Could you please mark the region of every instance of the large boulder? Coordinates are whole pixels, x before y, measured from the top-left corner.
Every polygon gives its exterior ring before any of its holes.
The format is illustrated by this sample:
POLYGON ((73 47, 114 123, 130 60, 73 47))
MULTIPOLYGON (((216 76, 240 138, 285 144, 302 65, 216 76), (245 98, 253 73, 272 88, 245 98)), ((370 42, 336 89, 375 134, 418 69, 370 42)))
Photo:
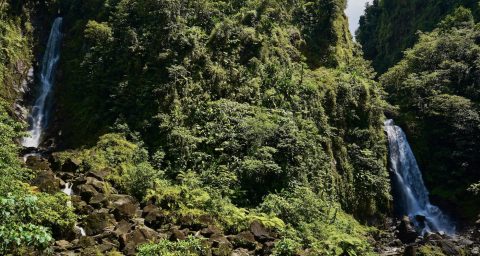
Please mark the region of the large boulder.
POLYGON ((158 207, 152 204, 149 204, 143 208, 142 216, 145 220, 145 224, 150 227, 155 229, 160 228, 162 224, 166 223, 166 215, 163 210, 162 210, 158 207))
POLYGON ((231 236, 230 239, 235 248, 246 248, 250 250, 255 250, 257 247, 257 243, 255 239, 255 236, 249 231, 245 231, 233 236, 231 236))
POLYGON ((413 243, 415 242, 418 236, 418 234, 413 226, 409 217, 408 216, 404 216, 401 221, 400 225, 398 227, 398 237, 404 244, 408 244, 413 243))
POLYGON ((159 235, 156 231, 145 226, 141 226, 130 232, 121 236, 121 243, 124 247, 123 252, 127 255, 133 255, 136 253, 136 249, 139 245, 147 242, 156 240, 159 236, 159 235))
POLYGON ((82 161, 77 159, 71 158, 67 158, 63 163, 61 167, 61 171, 64 172, 73 173, 77 171, 80 167, 82 163, 82 161))
POLYGON ((226 256, 231 255, 233 247, 229 240, 223 235, 219 234, 214 234, 209 238, 208 242, 211 244, 212 250, 212 254, 216 256, 226 256))
POLYGON ((137 217, 137 213, 139 210, 139 205, 137 201, 131 196, 127 195, 120 195, 116 194, 118 195, 111 195, 109 198, 111 202, 111 206, 110 206, 113 210, 114 213, 117 220, 126 219, 126 220, 131 219, 137 217))
POLYGON ((47 170, 38 170, 35 177, 31 182, 32 185, 37 187, 39 188, 41 192, 51 193, 55 193, 59 192, 61 188, 61 184, 60 180, 56 178, 54 173, 50 170, 49 169, 47 170))
POLYGON ((104 232, 104 230, 108 227, 110 227, 113 231, 113 228, 116 224, 116 222, 112 215, 105 209, 100 209, 102 210, 95 211, 87 216, 84 227, 86 233, 90 236, 99 234, 104 232))
POLYGON ((25 162, 27 167, 33 170, 38 171, 51 170, 49 161, 46 159, 38 155, 31 155, 26 158, 26 162, 25 162))
POLYGON ((89 202, 91 198, 98 194, 99 192, 91 185, 87 184, 84 184, 77 186, 75 189, 80 196, 82 200, 86 201, 84 202, 89 202))
POLYGON ((263 242, 274 240, 274 239, 267 229, 265 228, 263 224, 262 224, 258 221, 253 221, 250 225, 250 231, 255 237, 258 241, 263 242))

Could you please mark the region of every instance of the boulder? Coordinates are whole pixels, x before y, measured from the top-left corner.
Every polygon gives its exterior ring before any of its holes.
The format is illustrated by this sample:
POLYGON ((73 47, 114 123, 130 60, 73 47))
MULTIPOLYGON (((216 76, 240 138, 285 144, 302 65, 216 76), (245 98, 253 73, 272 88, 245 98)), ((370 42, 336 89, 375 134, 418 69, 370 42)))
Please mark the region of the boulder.
POLYGON ((91 185, 85 184, 84 184, 77 186, 76 189, 78 192, 78 193, 82 199, 83 200, 87 202, 89 202, 91 198, 98 194, 97 190, 91 185))
POLYGON ((401 221, 399 226, 398 227, 398 231, 399 231, 397 235, 400 240, 405 244, 407 244, 415 242, 415 241, 418 236, 418 234, 415 229, 411 223, 410 219, 408 216, 404 216, 401 221))
POLYGON ((127 220, 133 218, 135 218, 137 213, 137 209, 139 208, 139 205, 133 197, 128 195, 112 195, 108 198, 112 201, 111 207, 113 208, 113 211, 117 220, 125 219, 127 220))
POLYGON ((187 233, 182 230, 182 231, 175 227, 174 227, 170 229, 171 234, 170 239, 170 241, 176 241, 185 240, 187 238, 186 234, 187 233))
POLYGON ((108 192, 107 191, 105 182, 99 180, 93 177, 86 177, 86 181, 85 184, 93 186, 97 191, 104 193, 108 192))
POLYGON ((209 226, 200 230, 200 234, 205 237, 208 238, 215 234, 220 234, 223 232, 215 226, 211 225, 209 225, 209 226))
POLYGON ((121 236, 121 244, 123 244, 124 248, 123 252, 128 255, 134 255, 138 246, 139 245, 146 242, 155 240, 159 235, 156 231, 145 226, 141 227, 138 227, 134 230, 127 234, 121 236))
POLYGON ((122 221, 118 222, 115 228, 114 233, 119 237, 120 237, 125 234, 129 233, 133 227, 133 225, 129 223, 129 222, 125 220, 120 220, 122 221))
POLYGON ((218 256, 226 256, 231 255, 232 251, 232 245, 225 236, 218 234, 214 234, 209 238, 208 242, 211 244, 212 250, 212 254, 218 256))
POLYGON ((257 246, 257 241, 256 243, 255 236, 249 231, 245 231, 231 237, 232 244, 234 245, 234 248, 246 248, 250 250, 254 250, 257 246))
POLYGON ((445 240, 438 241, 436 244, 437 246, 441 248, 444 254, 451 256, 458 256, 462 255, 461 250, 452 242, 448 240, 444 239, 445 240))
POLYGON ((100 170, 94 170, 90 171, 86 174, 88 178, 89 177, 92 177, 97 179, 101 181, 105 181, 105 178, 112 173, 112 170, 108 168, 104 168, 100 170))
POLYGON ((60 251, 64 251, 68 250, 72 248, 72 244, 69 242, 65 240, 57 240, 59 241, 55 241, 55 249, 60 251))
POLYGON ((27 157, 26 162, 26 166, 30 169, 37 171, 40 171, 51 170, 49 161, 38 155, 31 155, 27 157))
POLYGON ((97 193, 99 194, 92 195, 94 196, 90 198, 89 204, 98 209, 100 208, 108 205, 108 201, 107 197, 103 194, 101 193, 97 193))
POLYGON ((84 227, 86 234, 90 236, 99 234, 103 232, 107 227, 111 227, 113 230, 113 228, 116 224, 116 223, 115 219, 110 215, 106 209, 101 209, 103 210, 96 211, 88 215, 86 219, 85 218, 85 223, 84 227))
POLYGON ((166 222, 166 216, 164 212, 158 207, 152 204, 151 204, 144 207, 142 215, 145 220, 145 224, 150 227, 153 228, 160 228, 162 224, 166 222))
POLYGON ((234 250, 231 255, 232 256, 248 256, 252 255, 248 250, 243 248, 239 248, 239 249, 234 250))
POLYGON ((61 184, 60 180, 56 178, 54 173, 50 170, 46 170, 41 170, 37 171, 36 176, 31 182, 32 185, 37 187, 39 188, 41 192, 51 193, 55 193, 59 192, 61 188, 61 184))
POLYGON ((62 172, 74 173, 75 172, 81 167, 79 166, 83 163, 80 160, 71 158, 67 158, 63 163, 61 168, 62 172))
POLYGON ((270 234, 266 228, 258 221, 253 221, 250 225, 250 231, 255 237, 258 241, 264 242, 274 240, 274 239, 270 234))

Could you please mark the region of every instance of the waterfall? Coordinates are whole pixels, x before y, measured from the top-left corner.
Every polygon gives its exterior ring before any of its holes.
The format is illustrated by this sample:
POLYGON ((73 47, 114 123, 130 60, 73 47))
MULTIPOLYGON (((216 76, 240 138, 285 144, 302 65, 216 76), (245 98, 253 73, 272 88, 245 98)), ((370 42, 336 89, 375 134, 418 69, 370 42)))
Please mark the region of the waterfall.
POLYGON ((40 79, 40 90, 37 98, 31 110, 29 117, 29 136, 23 138, 22 145, 25 147, 38 147, 41 141, 42 134, 44 130, 48 125, 50 101, 52 88, 54 83, 55 73, 60 57, 60 45, 62 37, 61 31, 62 19, 63 18, 59 17, 55 19, 52 27, 45 52, 42 61, 40 79))
POLYGON ((422 176, 414 155, 407 140, 406 136, 402 129, 394 124, 393 120, 387 120, 385 123, 385 129, 388 135, 390 154, 390 167, 393 174, 393 188, 395 192, 394 200, 400 214, 409 216, 421 234, 428 232, 438 232, 442 231, 448 234, 455 234, 455 228, 452 224, 449 219, 438 207, 431 204, 429 198, 428 191, 424 184, 422 176))

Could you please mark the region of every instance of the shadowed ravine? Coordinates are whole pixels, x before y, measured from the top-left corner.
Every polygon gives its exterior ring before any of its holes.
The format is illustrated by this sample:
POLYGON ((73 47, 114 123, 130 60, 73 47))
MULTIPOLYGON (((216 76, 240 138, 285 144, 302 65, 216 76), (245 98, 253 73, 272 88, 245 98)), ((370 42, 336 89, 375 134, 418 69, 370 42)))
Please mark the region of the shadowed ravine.
POLYGON ((60 48, 62 36, 61 30, 62 18, 58 17, 54 21, 43 58, 41 67, 40 82, 38 96, 30 112, 29 119, 29 135, 22 140, 22 145, 25 147, 36 148, 40 145, 43 132, 48 125, 48 121, 50 112, 51 101, 50 103, 52 89, 54 85, 55 75, 60 56, 60 48))

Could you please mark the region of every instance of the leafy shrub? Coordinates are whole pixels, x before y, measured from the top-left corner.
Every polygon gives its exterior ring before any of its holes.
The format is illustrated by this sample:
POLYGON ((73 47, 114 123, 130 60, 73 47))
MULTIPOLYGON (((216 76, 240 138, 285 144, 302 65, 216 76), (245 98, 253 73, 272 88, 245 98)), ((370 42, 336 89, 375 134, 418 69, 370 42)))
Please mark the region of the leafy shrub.
POLYGON ((157 242, 153 243, 144 244, 139 247, 137 255, 142 256, 150 256, 154 255, 169 256, 207 256, 207 248, 202 244, 202 240, 189 235, 186 240, 174 242, 167 240, 161 240, 157 242))

